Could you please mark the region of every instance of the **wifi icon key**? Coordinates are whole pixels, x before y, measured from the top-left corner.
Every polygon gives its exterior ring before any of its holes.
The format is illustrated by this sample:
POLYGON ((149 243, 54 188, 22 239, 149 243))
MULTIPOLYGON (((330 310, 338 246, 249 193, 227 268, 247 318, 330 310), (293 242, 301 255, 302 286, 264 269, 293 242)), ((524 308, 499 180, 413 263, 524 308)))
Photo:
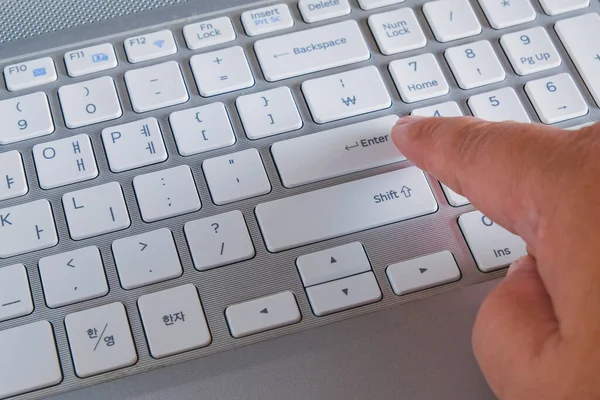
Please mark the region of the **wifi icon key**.
POLYGON ((171 55, 177 53, 177 48, 171 31, 167 30, 164 30, 147 34, 129 38, 125 40, 124 45, 128 60, 132 63, 137 63, 155 59, 171 55))

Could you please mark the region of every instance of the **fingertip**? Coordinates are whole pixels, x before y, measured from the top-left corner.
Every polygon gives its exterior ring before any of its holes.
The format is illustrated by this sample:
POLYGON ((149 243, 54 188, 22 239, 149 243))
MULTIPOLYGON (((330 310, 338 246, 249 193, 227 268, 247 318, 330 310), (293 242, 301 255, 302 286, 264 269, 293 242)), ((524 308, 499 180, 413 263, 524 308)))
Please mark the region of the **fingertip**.
POLYGON ((414 139, 416 131, 410 128, 415 123, 427 119, 427 117, 419 116, 414 116, 409 116, 401 117, 396 123, 392 130, 392 138, 395 144, 401 152, 403 151, 409 142, 410 142, 414 139))

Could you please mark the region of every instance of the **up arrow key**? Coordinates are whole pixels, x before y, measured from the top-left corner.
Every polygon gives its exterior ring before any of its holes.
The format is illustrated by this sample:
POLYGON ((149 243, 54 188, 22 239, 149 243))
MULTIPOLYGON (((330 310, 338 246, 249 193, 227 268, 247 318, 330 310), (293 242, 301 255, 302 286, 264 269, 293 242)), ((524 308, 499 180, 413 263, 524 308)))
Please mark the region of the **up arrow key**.
POLYGON ((331 257, 330 262, 332 264, 337 263, 337 260, 333 257, 331 257))

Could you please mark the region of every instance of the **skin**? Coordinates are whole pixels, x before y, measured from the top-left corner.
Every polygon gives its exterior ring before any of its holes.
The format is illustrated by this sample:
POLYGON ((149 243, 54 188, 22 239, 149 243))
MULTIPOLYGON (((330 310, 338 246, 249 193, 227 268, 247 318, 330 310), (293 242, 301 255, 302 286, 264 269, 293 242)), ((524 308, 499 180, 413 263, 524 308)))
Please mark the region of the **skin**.
POLYGON ((469 117, 443 118, 403 117, 393 129, 393 139, 399 149, 413 163, 470 200, 476 208, 510 231, 526 240, 529 255, 512 264, 505 278, 489 295, 480 308, 473 331, 472 342, 476 358, 491 388, 500 399, 521 400, 577 400, 600 399, 600 161, 600 124, 575 131, 566 131, 551 127, 510 122, 492 123, 469 117))

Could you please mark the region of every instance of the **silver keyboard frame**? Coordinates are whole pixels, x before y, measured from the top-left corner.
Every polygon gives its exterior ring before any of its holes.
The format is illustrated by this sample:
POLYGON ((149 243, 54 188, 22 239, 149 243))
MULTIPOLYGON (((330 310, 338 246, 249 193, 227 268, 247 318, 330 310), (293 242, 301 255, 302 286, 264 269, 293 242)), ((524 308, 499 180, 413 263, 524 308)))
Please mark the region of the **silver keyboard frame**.
POLYGON ((522 87, 527 81, 566 72, 571 73, 590 108, 588 116, 561 123, 557 127, 568 127, 600 120, 600 111, 552 27, 557 20, 600 10, 600 2, 593 0, 589 8, 556 17, 546 16, 537 0, 530 0, 539 15, 535 21, 503 30, 493 30, 476 0, 470 1, 483 27, 481 35, 448 43, 437 43, 420 8, 428 0, 409 0, 402 4, 369 11, 360 10, 355 0, 350 0, 353 8, 351 15, 312 24, 304 23, 294 0, 277 1, 270 1, 182 19, 60 47, 22 57, 0 60, 0 69, 9 64, 47 56, 54 58, 59 77, 55 83, 11 93, 0 82, 0 100, 40 91, 48 94, 56 129, 52 135, 0 147, 0 151, 19 150, 22 155, 30 190, 26 196, 0 202, 0 209, 44 198, 51 201, 60 241, 56 247, 0 261, 0 267, 21 263, 27 267, 35 308, 33 314, 0 323, 0 331, 44 319, 52 322, 64 377, 62 383, 56 386, 16 397, 16 399, 35 399, 45 397, 254 343, 411 302, 500 277, 505 272, 482 273, 477 268, 456 221, 460 215, 473 210, 472 205, 456 208, 449 205, 438 182, 429 176, 429 181, 439 205, 438 213, 274 254, 266 250, 253 210, 257 204, 411 166, 408 161, 364 171, 292 189, 283 188, 269 148, 274 142, 392 114, 407 115, 411 110, 452 100, 457 102, 465 115, 471 115, 465 100, 470 96, 509 86, 515 88, 532 121, 540 122, 522 87), (256 40, 328 24, 353 18, 359 22, 372 55, 369 61, 273 83, 266 82, 252 48, 256 40), (295 264, 298 256, 355 241, 363 243, 384 296, 380 302, 323 317, 313 315, 295 264), (117 301, 123 302, 127 310, 139 360, 135 365, 82 380, 75 375, 64 324, 65 315, 117 301), (190 282, 197 286, 214 341, 207 347, 158 360, 151 358, 137 307, 137 299, 142 295, 182 285, 190 282), (366 66, 377 65, 394 103, 390 109, 322 125, 314 124, 299 85, 305 80, 366 66), (81 248, 94 245, 100 249, 110 290, 105 297, 50 310, 45 302, 37 264, 40 258, 81 248), (120 285, 111 249, 113 240, 168 227, 173 233, 184 271, 180 278, 132 290, 124 290, 120 285), (194 269, 182 226, 188 221, 231 211, 240 210, 244 214, 257 255, 251 260, 203 272, 194 269), (61 200, 63 193, 95 186, 115 180, 122 185, 131 220, 130 229, 80 241, 70 239, 61 200), (132 185, 134 176, 177 166, 184 164, 191 166, 203 206, 201 211, 148 224, 142 221, 132 185), (250 148, 259 150, 272 186, 271 194, 217 207, 212 201, 201 168, 202 160, 250 148), (97 179, 50 190, 40 190, 31 151, 32 146, 81 133, 88 134, 91 138, 100 174, 97 179), (169 157, 165 162, 118 174, 110 172, 100 135, 103 128, 138 120, 155 115, 161 127, 169 157), (226 105, 237 139, 235 146, 188 157, 179 155, 167 118, 172 112, 207 104, 219 100, 226 105), (287 85, 292 91, 305 125, 301 130, 252 141, 246 137, 234 104, 238 96, 287 85), (89 80, 102 76, 114 77, 124 114, 120 119, 77 129, 66 129, 57 95, 59 86, 89 80), (179 61, 191 99, 184 104, 142 114, 133 112, 123 79, 124 71, 164 62, 168 60, 179 61), (188 62, 192 55, 228 47, 240 44, 245 50, 257 83, 253 88, 204 99, 199 94, 188 62), (235 340, 230 334, 224 315, 226 306, 287 290, 295 293, 302 315, 301 323, 235 340), (452 251, 461 269, 462 279, 458 282, 400 297, 394 294, 386 278, 385 268, 390 264, 443 250, 452 251), (435 55, 451 87, 450 95, 412 104, 402 102, 387 68, 390 61, 429 52, 435 55), (458 87, 443 56, 444 49, 484 39, 490 41, 508 75, 503 82, 471 90, 463 90, 458 87), (563 60, 562 67, 524 77, 515 74, 498 41, 501 35, 535 26, 545 27, 563 60), (428 39, 426 48, 390 56, 381 54, 366 22, 367 16, 400 7, 412 7, 428 39), (119 61, 118 68, 77 78, 69 78, 62 59, 66 51, 106 42, 113 44, 119 61), (123 48, 123 40, 131 36, 170 28, 179 49, 175 56, 129 65, 123 48), (240 21, 241 11, 274 3, 287 3, 295 20, 294 28, 254 38, 246 36, 240 21), (231 18, 238 36, 236 41, 197 51, 187 49, 182 32, 182 26, 218 16, 227 16, 231 18))

